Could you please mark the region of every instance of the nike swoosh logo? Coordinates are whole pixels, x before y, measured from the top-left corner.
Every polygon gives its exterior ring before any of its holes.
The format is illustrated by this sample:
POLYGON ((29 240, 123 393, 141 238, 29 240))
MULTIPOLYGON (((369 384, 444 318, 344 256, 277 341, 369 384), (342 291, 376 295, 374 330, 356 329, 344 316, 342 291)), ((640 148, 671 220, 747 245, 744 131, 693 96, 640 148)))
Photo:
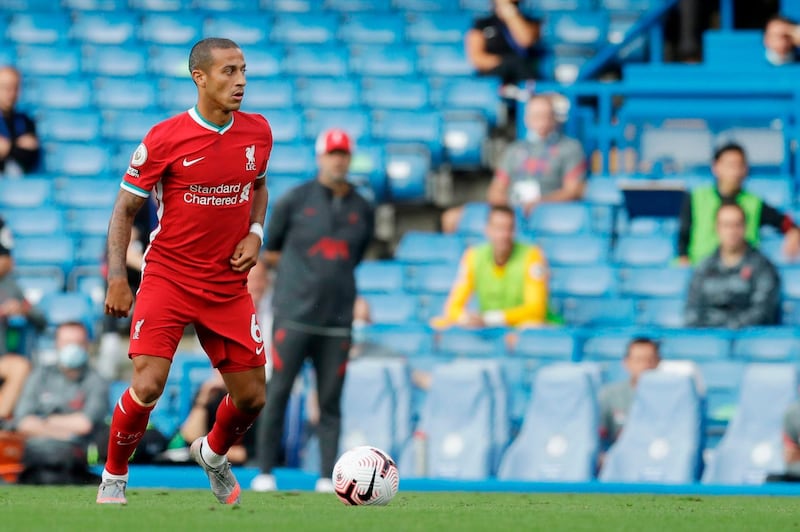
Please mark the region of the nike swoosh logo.
POLYGON ((373 493, 375 481, 376 472, 376 468, 374 468, 372 478, 367 490, 362 494, 355 493, 356 495, 361 501, 365 502, 371 499, 373 493))
POLYGON ((261 355, 264 350, 264 346, 263 344, 256 348, 256 353, 257 355, 261 355))
POLYGON ((206 157, 199 157, 199 158, 191 160, 187 160, 185 157, 183 160, 183 165, 184 167, 188 167, 197 163, 204 159, 206 157))
POLYGON ((117 444, 121 446, 127 446, 136 444, 139 441, 134 441, 128 442, 118 441, 117 444))

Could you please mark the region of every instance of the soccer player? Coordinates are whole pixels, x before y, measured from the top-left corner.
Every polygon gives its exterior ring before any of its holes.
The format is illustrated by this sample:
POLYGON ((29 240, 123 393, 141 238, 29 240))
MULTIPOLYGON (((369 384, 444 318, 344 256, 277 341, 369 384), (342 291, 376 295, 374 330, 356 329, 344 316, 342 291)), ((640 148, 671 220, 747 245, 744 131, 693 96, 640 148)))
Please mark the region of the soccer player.
POLYGON ((212 491, 221 503, 238 504, 240 487, 224 455, 253 424, 265 401, 265 365, 267 361, 254 305, 245 285, 248 271, 256 263, 263 238, 263 228, 268 196, 264 180, 272 144, 271 128, 263 116, 239 112, 245 88, 245 61, 239 46, 229 39, 205 38, 194 45, 189 56, 189 69, 198 91, 197 106, 154 126, 134 152, 112 212, 108 236, 108 288, 104 312, 119 317, 127 316, 133 302, 126 271, 125 258, 135 214, 153 192, 157 201, 159 222, 144 257, 142 279, 132 320, 129 354, 133 364, 132 382, 115 406, 110 432, 108 456, 96 502, 125 504, 129 459, 145 431, 150 414, 163 391, 173 357, 185 326, 192 323, 213 365, 221 372, 229 393, 220 404, 211 432, 191 443, 190 454, 208 474, 212 491))

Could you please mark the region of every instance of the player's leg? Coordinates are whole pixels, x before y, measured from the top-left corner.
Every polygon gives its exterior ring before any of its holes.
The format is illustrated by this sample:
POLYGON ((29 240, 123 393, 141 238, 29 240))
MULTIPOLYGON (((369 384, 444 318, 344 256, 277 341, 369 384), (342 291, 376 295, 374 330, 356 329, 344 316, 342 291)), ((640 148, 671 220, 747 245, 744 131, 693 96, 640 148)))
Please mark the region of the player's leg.
POLYGON ((282 438, 287 404, 295 381, 302 368, 312 338, 310 334, 283 327, 277 319, 273 327, 272 352, 272 374, 267 387, 266 405, 257 423, 256 451, 258 464, 261 472, 253 481, 251 488, 257 491, 268 491, 276 489, 275 482, 272 472, 276 462, 282 438))
POLYGON ((341 398, 350 345, 349 338, 330 336, 317 336, 314 347, 312 357, 316 373, 320 415, 318 430, 321 457, 320 478, 317 484, 317 491, 333 491, 331 478, 338 451, 341 423, 341 398))
POLYGON ((0 427, 6 419, 10 419, 12 415, 17 401, 21 394, 25 383, 31 368, 30 363, 24 356, 8 353, 0 356, 0 403, 0 427))

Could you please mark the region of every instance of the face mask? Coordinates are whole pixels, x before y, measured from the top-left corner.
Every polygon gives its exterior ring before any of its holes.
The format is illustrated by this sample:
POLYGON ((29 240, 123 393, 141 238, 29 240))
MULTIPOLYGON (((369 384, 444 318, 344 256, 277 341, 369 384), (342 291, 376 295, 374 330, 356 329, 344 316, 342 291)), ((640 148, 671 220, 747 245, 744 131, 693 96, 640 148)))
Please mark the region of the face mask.
POLYGON ((80 344, 69 344, 61 348, 57 351, 59 365, 67 369, 77 369, 82 367, 88 362, 88 353, 80 344))
POLYGON ((351 344, 360 344, 365 342, 367 338, 367 330, 366 332, 367 323, 361 320, 354 320, 352 325, 351 338, 351 344))
POLYGON ((774 51, 775 50, 767 49, 766 48, 765 53, 766 60, 771 64, 775 66, 779 66, 791 63, 793 62, 793 58, 792 54, 781 55, 774 51))

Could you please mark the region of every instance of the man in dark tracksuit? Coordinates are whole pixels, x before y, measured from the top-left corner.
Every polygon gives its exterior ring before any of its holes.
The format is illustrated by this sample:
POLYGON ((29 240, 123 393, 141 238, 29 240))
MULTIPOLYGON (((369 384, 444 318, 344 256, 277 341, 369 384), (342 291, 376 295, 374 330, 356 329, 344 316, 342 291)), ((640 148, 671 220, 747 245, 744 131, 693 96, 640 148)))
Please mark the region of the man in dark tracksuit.
POLYGON ((320 410, 319 435, 321 458, 320 478, 317 483, 317 491, 332 491, 331 475, 337 454, 340 429, 340 401, 350 343, 351 328, 356 292, 354 270, 361 260, 373 234, 374 218, 371 207, 346 180, 351 158, 352 142, 345 132, 335 129, 323 133, 317 141, 318 178, 289 191, 276 205, 269 221, 266 243, 268 261, 278 264, 273 300, 274 314, 272 352, 273 373, 267 388, 267 402, 258 425, 257 453, 261 474, 256 477, 251 486, 256 491, 269 491, 277 488, 271 472, 276 460, 282 435, 285 409, 294 382, 306 358, 311 358, 315 369, 320 410))

